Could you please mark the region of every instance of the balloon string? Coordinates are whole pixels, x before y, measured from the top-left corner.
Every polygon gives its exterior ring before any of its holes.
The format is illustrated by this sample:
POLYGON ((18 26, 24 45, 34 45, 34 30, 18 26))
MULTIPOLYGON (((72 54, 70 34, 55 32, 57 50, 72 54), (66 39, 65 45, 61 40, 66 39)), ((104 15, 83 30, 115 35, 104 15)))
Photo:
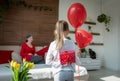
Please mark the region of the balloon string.
POLYGON ((77 76, 78 80, 79 81, 80 81, 80 66, 78 64, 78 78, 77 76))

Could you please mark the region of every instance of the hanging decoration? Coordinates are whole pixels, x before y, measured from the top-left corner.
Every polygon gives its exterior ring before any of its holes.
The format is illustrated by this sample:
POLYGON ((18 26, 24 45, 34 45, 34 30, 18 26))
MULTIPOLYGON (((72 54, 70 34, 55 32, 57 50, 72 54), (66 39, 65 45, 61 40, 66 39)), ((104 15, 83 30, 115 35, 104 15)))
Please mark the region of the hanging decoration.
POLYGON ((53 12, 54 10, 51 8, 47 6, 37 6, 30 4, 29 4, 24 0, 3 0, 1 4, 0 2, 0 11, 1 9, 0 16, 0 24, 1 24, 3 19, 3 15, 2 11, 8 10, 10 7, 10 5, 16 5, 14 6, 22 5, 27 8, 36 10, 43 11, 53 12))
POLYGON ((2 23, 3 17, 3 12, 7 10, 9 8, 8 3, 7 3, 4 1, 6 0, 0 2, 0 25, 2 23))
POLYGON ((110 23, 111 17, 106 15, 107 14, 102 14, 98 16, 97 21, 100 23, 104 23, 106 27, 106 29, 109 33, 110 29, 109 27, 110 23))
POLYGON ((101 1, 101 16, 100 14, 97 18, 97 21, 100 23, 104 23, 106 28, 107 29, 105 30, 109 32, 110 31, 110 27, 109 27, 111 19, 111 17, 106 15, 107 14, 102 13, 102 0, 101 1))
POLYGON ((24 0, 9 0, 9 3, 13 5, 24 5, 24 7, 31 9, 42 11, 53 11, 53 9, 47 6, 37 6, 30 4, 29 4, 24 0))

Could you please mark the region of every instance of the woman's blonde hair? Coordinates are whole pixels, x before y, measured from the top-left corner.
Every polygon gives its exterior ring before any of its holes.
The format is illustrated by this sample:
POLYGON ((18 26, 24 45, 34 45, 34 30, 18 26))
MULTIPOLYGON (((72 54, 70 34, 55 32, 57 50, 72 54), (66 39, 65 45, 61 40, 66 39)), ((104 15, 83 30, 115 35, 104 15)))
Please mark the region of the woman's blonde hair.
POLYGON ((62 49, 64 44, 64 35, 66 31, 69 31, 68 23, 65 21, 63 20, 59 20, 61 21, 57 21, 56 25, 55 34, 56 48, 58 50, 62 49))

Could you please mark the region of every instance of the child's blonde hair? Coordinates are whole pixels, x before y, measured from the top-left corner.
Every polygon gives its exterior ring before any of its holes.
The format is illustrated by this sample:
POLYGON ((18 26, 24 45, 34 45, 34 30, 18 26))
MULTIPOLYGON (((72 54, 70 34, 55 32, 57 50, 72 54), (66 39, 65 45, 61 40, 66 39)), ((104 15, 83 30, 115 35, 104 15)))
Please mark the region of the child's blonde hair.
POLYGON ((66 31, 69 31, 68 23, 65 21, 63 20, 59 20, 61 21, 57 21, 56 25, 55 34, 56 48, 58 50, 62 49, 64 44, 64 35, 66 31))

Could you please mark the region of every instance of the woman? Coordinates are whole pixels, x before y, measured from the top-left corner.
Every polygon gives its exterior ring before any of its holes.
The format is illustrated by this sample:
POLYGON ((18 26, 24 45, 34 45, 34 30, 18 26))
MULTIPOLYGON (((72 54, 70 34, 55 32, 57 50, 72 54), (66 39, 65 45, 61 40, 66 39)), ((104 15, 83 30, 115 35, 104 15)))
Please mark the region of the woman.
POLYGON ((23 58, 24 58, 28 61, 34 62, 35 64, 40 63, 44 63, 43 60, 43 58, 41 56, 37 55, 35 51, 35 46, 32 44, 33 40, 32 34, 31 36, 30 34, 26 36, 26 42, 22 44, 20 53, 22 57, 23 58))
POLYGON ((75 62, 74 64, 74 62, 70 64, 67 63, 66 65, 62 65, 61 58, 61 52, 72 50, 74 50, 74 52, 76 52, 76 47, 74 43, 75 42, 73 42, 70 40, 66 39, 67 35, 68 35, 69 31, 68 23, 66 21, 62 20, 60 22, 59 20, 56 24, 56 28, 54 34, 55 32, 55 40, 52 42, 51 42, 46 58, 46 64, 52 65, 54 78, 54 81, 74 81, 74 75, 75 67, 75 63, 76 63, 79 65, 80 65, 80 62, 76 55, 75 53, 75 62))

